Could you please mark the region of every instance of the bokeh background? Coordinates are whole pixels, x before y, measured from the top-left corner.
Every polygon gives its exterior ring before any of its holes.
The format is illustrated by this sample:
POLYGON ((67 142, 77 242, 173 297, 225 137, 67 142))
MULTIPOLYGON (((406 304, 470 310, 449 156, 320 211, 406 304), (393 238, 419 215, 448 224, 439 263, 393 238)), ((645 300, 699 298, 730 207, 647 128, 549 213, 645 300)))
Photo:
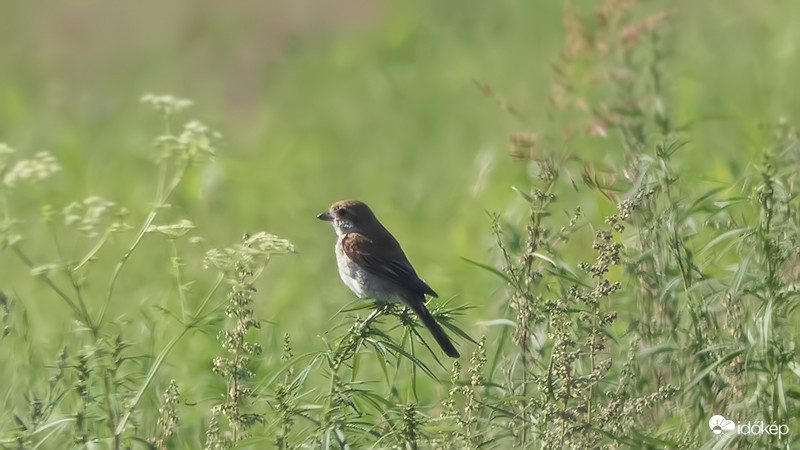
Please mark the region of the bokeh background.
MULTIPOLYGON (((64 169, 52 182, 15 195, 15 208, 27 209, 33 223, 43 202, 59 207, 95 194, 131 209, 130 223, 136 224, 152 202, 155 186, 152 140, 161 132, 160 118, 138 100, 145 93, 167 93, 196 102, 180 119, 196 118, 225 135, 216 162, 189 175, 161 224, 182 216, 192 218, 211 247, 235 243, 244 232, 266 230, 294 241, 299 254, 273 262, 263 281, 258 315, 289 331, 296 330, 302 346, 315 347, 315 335, 352 296, 337 277, 333 257, 334 232, 314 217, 338 199, 354 198, 366 201, 401 242, 416 268, 443 297, 477 306, 476 317, 491 316, 500 285, 459 258, 488 261, 493 240, 486 211, 502 212, 518 200, 520 219, 528 208, 510 186, 528 184, 528 167, 507 157, 507 134, 527 128, 528 124, 502 111, 475 86, 474 80, 485 81, 518 104, 530 124, 544 123, 544 102, 551 88, 546 63, 561 47, 560 5, 519 2, 497 7, 475 2, 470 5, 347 1, 339 2, 244 2, 229 6, 214 2, 146 2, 124 5, 88 1, 6 5, 2 20, 4 72, 0 76, 0 132, 2 140, 24 155, 47 149, 55 154, 64 169)), ((154 238, 133 258, 122 288, 149 290, 146 281, 169 280, 166 269, 147 261, 164 246, 154 238)), ((34 282, 9 261, 2 279, 20 290, 34 282)), ((59 300, 26 295, 31 312, 47 308, 42 306, 59 300)), ((35 313, 32 320, 48 327, 59 322, 35 313)), ((49 243, 30 242, 46 256, 49 243)), ((123 248, 133 236, 118 237, 123 248)))
MULTIPOLYGON (((564 47, 563 4, 557 1, 385 1, 349 0, 120 2, 77 0, 69 1, 5 2, 0 8, 0 139, 25 156, 46 149, 54 154, 64 169, 45 183, 12 191, 7 206, 31 236, 44 236, 39 212, 45 203, 58 208, 95 194, 130 209, 130 224, 140 224, 155 192, 154 139, 161 131, 161 120, 138 100, 144 93, 170 94, 196 102, 180 119, 198 119, 224 135, 216 161, 193 170, 157 223, 169 223, 184 217, 194 220, 205 247, 187 247, 183 256, 199 296, 215 277, 200 265, 204 248, 235 244, 243 233, 265 230, 294 241, 298 253, 273 260, 259 283, 256 316, 264 322, 260 339, 265 347, 265 367, 277 354, 283 333, 289 332, 299 353, 322 349, 327 330, 349 320, 338 311, 355 300, 337 276, 333 255, 334 231, 314 217, 338 199, 353 198, 366 201, 400 241, 419 273, 446 300, 473 307, 460 324, 477 337, 486 331, 478 322, 500 317, 504 286, 494 276, 463 261, 462 257, 494 265, 498 260, 487 211, 500 213, 505 222, 518 226, 526 221, 527 205, 511 186, 529 190, 532 166, 509 157, 508 136, 515 132, 546 133, 553 124, 548 101, 554 79, 548 66, 564 47), (483 82, 519 112, 512 115, 476 85, 483 82)), ((696 151, 681 155, 682 177, 695 177, 698 183, 731 183, 759 158, 766 140, 758 124, 784 117, 796 124, 800 114, 799 2, 730 0, 702 2, 652 2, 644 8, 669 9, 664 85, 673 122, 681 125, 696 151)), ((8 252, 0 253, 0 288, 20 299, 16 307, 37 346, 28 361, 3 361, 3 372, 13 380, 10 367, 43 367, 73 334, 68 309, 8 252)), ((123 324, 145 324, 176 292, 169 271, 169 253, 161 240, 147 238, 123 272, 111 314, 123 324)), ((212 331, 181 343, 180 354, 193 356, 165 369, 179 377, 181 373, 207 373, 208 383, 223 383, 207 370, 219 348, 212 331)), ((596 224, 615 207, 596 191, 584 191, 566 199, 596 224)), ((618 136, 584 138, 603 142, 583 157, 615 168, 624 161, 618 136)), ((98 300, 115 259, 134 236, 116 235, 96 273, 98 300)), ((52 242, 42 239, 25 242, 31 256, 41 264, 53 259, 52 242)), ((586 249, 594 234, 588 227, 574 238, 586 249)), ((572 6, 590 15, 596 2, 574 1, 572 6)), ((67 244, 78 256, 88 243, 67 244)), ((564 256, 577 264, 590 256, 577 254, 564 256)), ((203 391, 188 385, 188 397, 203 391)), ((578 139, 570 151, 583 152, 578 139)), ((472 347, 462 342, 462 354, 472 347)))

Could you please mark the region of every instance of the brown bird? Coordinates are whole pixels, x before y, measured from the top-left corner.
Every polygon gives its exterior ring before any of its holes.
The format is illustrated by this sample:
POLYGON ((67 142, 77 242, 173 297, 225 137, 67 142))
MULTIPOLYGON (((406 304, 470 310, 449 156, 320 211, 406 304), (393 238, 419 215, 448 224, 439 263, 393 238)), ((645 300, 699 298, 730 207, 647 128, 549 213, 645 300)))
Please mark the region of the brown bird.
POLYGON ((425 295, 439 297, 424 281, 420 279, 395 238, 378 220, 367 205, 360 201, 347 200, 334 203, 329 210, 318 215, 318 219, 331 222, 337 236, 335 251, 339 274, 345 285, 361 299, 374 299, 377 304, 400 303, 410 308, 419 318, 446 354, 451 357, 456 358, 460 356, 448 337, 429 312, 425 305, 425 295))

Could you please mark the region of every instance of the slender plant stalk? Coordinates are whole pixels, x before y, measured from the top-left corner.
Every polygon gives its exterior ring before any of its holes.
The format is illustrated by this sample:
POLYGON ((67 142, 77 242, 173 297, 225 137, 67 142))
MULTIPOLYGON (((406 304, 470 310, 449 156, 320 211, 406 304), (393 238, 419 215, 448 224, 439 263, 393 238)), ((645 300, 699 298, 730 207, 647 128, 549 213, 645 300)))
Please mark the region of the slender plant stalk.
POLYGON ((150 384, 171 350, 188 331, 196 327, 200 322, 202 318, 201 314, 205 310, 213 295, 224 280, 224 274, 219 274, 214 285, 203 300, 191 321, 185 325, 181 332, 177 335, 163 348, 154 361, 147 374, 144 382, 131 401, 129 407, 122 418, 117 425, 114 434, 116 440, 123 433, 130 418, 150 384))
POLYGON ((113 270, 107 289, 107 293, 98 318, 96 327, 99 327, 103 322, 107 309, 111 302, 116 282, 120 273, 127 262, 131 255, 139 245, 158 214, 158 211, 164 207, 168 199, 181 180, 191 164, 191 160, 187 157, 180 170, 173 178, 168 188, 164 191, 163 188, 166 176, 166 162, 161 163, 159 177, 159 187, 157 192, 155 204, 147 216, 142 226, 128 249, 113 270))

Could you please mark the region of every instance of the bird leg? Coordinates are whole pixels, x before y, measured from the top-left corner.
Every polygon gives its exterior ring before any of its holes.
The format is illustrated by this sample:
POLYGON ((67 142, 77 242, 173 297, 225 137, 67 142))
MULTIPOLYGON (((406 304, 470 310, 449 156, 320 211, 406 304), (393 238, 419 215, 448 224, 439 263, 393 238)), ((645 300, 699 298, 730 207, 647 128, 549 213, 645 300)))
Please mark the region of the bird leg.
POLYGON ((366 319, 364 322, 364 326, 367 326, 382 312, 384 308, 380 307, 379 307, 373 311, 366 319))
POLYGON ((367 318, 364 323, 365 326, 367 326, 379 315, 384 312, 391 307, 391 303, 376 302, 376 310, 371 313, 367 318))

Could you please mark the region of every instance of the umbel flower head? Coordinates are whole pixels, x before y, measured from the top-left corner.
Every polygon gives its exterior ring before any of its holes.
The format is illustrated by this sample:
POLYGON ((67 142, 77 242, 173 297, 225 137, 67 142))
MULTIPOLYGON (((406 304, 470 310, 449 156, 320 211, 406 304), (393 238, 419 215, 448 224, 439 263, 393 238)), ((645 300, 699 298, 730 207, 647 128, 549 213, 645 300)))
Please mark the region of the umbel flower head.
MULTIPOLYGON (((45 179, 62 169, 54 156, 48 152, 39 152, 31 159, 17 161, 13 167, 5 174, 3 182, 6 186, 13 187, 18 181, 24 181, 37 182, 45 179)), ((7 154, 11 154, 10 148, 3 143, 0 147, 0 153, 7 154)))

